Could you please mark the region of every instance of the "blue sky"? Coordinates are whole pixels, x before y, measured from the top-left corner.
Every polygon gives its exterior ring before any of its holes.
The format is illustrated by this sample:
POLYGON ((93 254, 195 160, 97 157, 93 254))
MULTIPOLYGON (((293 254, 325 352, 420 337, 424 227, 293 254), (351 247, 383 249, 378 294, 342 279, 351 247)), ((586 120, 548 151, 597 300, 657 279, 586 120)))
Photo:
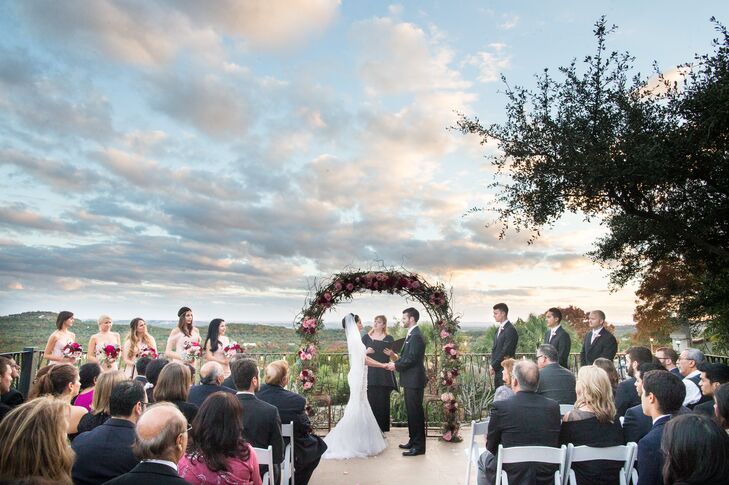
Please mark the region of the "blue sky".
MULTIPOLYGON (((465 321, 490 321, 492 304, 505 300, 516 316, 572 304, 588 309, 603 308, 612 322, 630 322, 635 298, 631 287, 610 294, 605 271, 583 256, 602 230, 576 216, 565 217, 533 245, 526 245, 527 235, 510 233, 500 241, 486 213, 462 217, 470 206, 493 206, 493 171, 482 158, 497 148, 448 130, 458 110, 492 123, 504 120, 503 72, 510 84, 534 86, 534 74, 594 52, 593 23, 603 14, 620 29, 608 39, 610 50, 629 50, 636 58, 636 71, 650 77, 653 63, 670 76, 677 65, 711 49, 712 14, 727 22, 726 2, 341 2, 325 0, 195 2, 191 0, 4 2, 0 6, 0 307, 3 314, 40 309, 68 309, 87 319, 108 312, 120 323, 138 315, 151 319, 173 319, 179 305, 191 306, 199 320, 221 317, 231 321, 290 321, 302 307, 311 280, 351 267, 401 266, 453 286, 455 307, 465 321)), ((356 311, 369 320, 374 314, 398 315, 405 302, 395 297, 362 296, 339 310, 356 311)))

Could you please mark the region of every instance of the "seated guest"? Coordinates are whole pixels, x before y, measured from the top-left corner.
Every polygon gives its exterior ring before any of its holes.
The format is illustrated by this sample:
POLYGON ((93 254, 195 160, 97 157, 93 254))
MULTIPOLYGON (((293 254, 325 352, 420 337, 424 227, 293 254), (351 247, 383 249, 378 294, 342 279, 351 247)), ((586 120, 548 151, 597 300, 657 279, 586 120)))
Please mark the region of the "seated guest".
POLYGON ((157 383, 157 380, 162 370, 169 362, 167 359, 162 358, 158 358, 151 361, 148 365, 146 371, 146 376, 148 383, 145 387, 149 403, 154 403, 154 394, 153 396, 154 387, 157 383))
POLYGON ((516 360, 512 358, 506 358, 501 362, 502 369, 502 379, 504 383, 495 390, 493 401, 497 401, 507 399, 511 397, 515 394, 512 388, 512 375, 513 367, 516 362, 516 360))
POLYGON ((682 351, 678 361, 678 365, 686 390, 685 400, 683 405, 691 409, 698 405, 711 399, 703 395, 699 386, 700 380, 700 372, 697 367, 705 361, 704 355, 700 350, 689 348, 682 351))
POLYGON ((69 413, 70 403, 49 396, 44 396, 22 404, 11 411, 0 424, 0 481, 7 483, 21 483, 21 480, 30 477, 40 478, 42 482, 71 484, 71 469, 74 459, 74 455, 66 437, 67 428, 66 417, 69 413))
MULTIPOLYGON (((55 364, 44 367, 37 372, 37 379, 29 393, 29 399, 35 399, 36 397, 50 395, 66 402, 70 404, 73 397, 77 396, 80 386, 79 373, 75 366, 71 364, 55 364)), ((80 420, 89 412, 83 407, 72 405, 67 421, 67 432, 69 439, 73 439, 78 433, 78 427, 80 420)))
MULTIPOLYGON (((478 485, 495 483, 496 459, 499 443, 505 447, 522 446, 546 446, 555 447, 559 446, 560 423, 560 410, 557 402, 536 393, 539 381, 538 367, 534 362, 523 360, 515 364, 512 377, 515 381, 513 387, 516 392, 514 397, 506 400, 495 402, 491 410, 487 434, 487 450, 478 460, 478 485)), ((507 472, 510 483, 549 483, 553 481, 554 467, 550 465, 537 465, 526 463, 504 465, 503 469, 507 472)))
POLYGON ((641 404, 640 398, 636 390, 635 383, 635 373, 638 367, 644 363, 651 363, 653 359, 650 349, 643 347, 632 347, 626 351, 625 356, 628 378, 619 384, 615 393, 615 398, 617 413, 618 416, 624 416, 627 409, 641 404))
POLYGON ((243 407, 235 396, 225 392, 218 392, 212 394, 205 400, 192 424, 188 449, 178 464, 179 475, 191 484, 239 484, 262 485, 257 457, 251 445, 247 443, 243 435, 243 407))
MULTIPOLYGON (((625 444, 623 430, 617 417, 612 390, 607 373, 599 367, 593 365, 580 367, 576 383, 576 400, 574 408, 564 416, 560 434, 560 444, 571 444, 575 446, 605 447, 616 446, 625 444)), ((578 484, 599 484, 610 485, 618 482, 622 464, 618 462, 596 460, 582 463, 575 463, 572 467, 575 472, 578 484)))
POLYGON ((200 370, 201 382, 199 385, 195 385, 190 389, 187 401, 199 407, 202 406, 203 401, 210 395, 216 392, 226 392, 235 395, 236 391, 232 389, 223 386, 224 376, 224 370, 222 365, 216 362, 212 361, 204 364, 200 370))
MULTIPOLYGON (((10 392, 12 381, 12 369, 10 360, 0 355, 0 393, 5 394, 10 392)), ((0 422, 8 412, 12 409, 9 405, 0 402, 0 422)))
POLYGON ((116 370, 112 370, 101 374, 97 380, 93 397, 92 406, 92 412, 83 416, 78 425, 78 432, 81 433, 91 430, 107 421, 111 416, 109 403, 111 392, 114 386, 119 383, 128 380, 123 371, 116 370))
POLYGON ((670 372, 663 370, 652 370, 642 375, 642 381, 643 393, 641 398, 644 414, 650 416, 653 422, 652 430, 642 438, 638 443, 637 459, 638 485, 664 485, 662 474, 664 459, 661 450, 661 441, 665 424, 678 412, 685 397, 685 387, 679 378, 670 372))
POLYGON ((668 347, 661 347, 656 350, 655 355, 658 360, 662 366, 679 377, 682 377, 679 369, 676 364, 678 360, 678 355, 676 351, 672 348, 668 347))
MULTIPOLYGON (((236 390, 235 382, 231 370, 231 374, 227 376, 224 380, 222 384, 225 387, 236 390)), ((228 364, 232 366, 233 361, 243 359, 248 359, 249 357, 244 353, 236 353, 230 360, 228 364)))
POLYGON ((662 440, 662 450, 665 457, 665 465, 663 469, 663 483, 669 484, 696 485, 708 484, 717 485, 729 485, 729 436, 718 424, 706 416, 694 414, 687 414, 673 418, 665 425, 662 440))
POLYGON ((575 377, 573 373, 558 363, 558 353, 555 347, 549 344, 543 344, 537 350, 536 357, 536 361, 539 368, 539 384, 536 392, 541 395, 554 400, 561 404, 574 404, 576 399, 575 388, 575 377))
MULTIPOLYGON (((23 403, 25 399, 22 393, 16 389, 9 387, 9 390, 0 392, 0 402, 3 404, 13 408, 23 403)), ((11 374, 10 376, 11 382, 10 387, 12 384, 12 380, 18 379, 20 375, 20 368, 13 358, 8 358, 8 364, 11 370, 11 374)), ((2 375, 1 370, 0 375, 2 375)))
POLYGON ((134 378, 134 380, 138 381, 144 385, 148 385, 148 380, 146 376, 146 370, 152 359, 146 356, 138 358, 135 364, 136 375, 134 378))
POLYGON ((620 378, 616 369, 613 361, 606 358, 600 357, 594 361, 593 365, 595 365, 605 370, 608 375, 611 385, 612 390, 614 396, 617 389, 617 387, 620 382, 620 378))
MULTIPOLYGON (((280 464, 283 460, 283 441, 281 433, 281 421, 277 408, 270 404, 257 398, 254 393, 259 390, 259 374, 257 365, 255 360, 247 359, 234 359, 231 365, 231 369, 238 392, 236 396, 243 406, 243 426, 245 438, 253 447, 264 448, 272 445, 275 483, 280 483, 280 464)), ((263 464, 261 470, 261 477, 267 470, 263 464)))
POLYGON ((173 362, 165 366, 160 373, 153 391, 155 402, 170 402, 179 408, 189 423, 191 424, 198 410, 197 406, 185 401, 187 401, 192 378, 189 369, 185 364, 173 362))
POLYGON ((276 360, 267 366, 265 372, 265 383, 256 394, 257 398, 275 406, 278 410, 280 418, 283 423, 293 422, 294 426, 295 468, 294 483, 306 485, 315 469, 318 465, 322 454, 326 451, 327 446, 321 438, 313 434, 313 430, 309 418, 305 412, 306 399, 300 395, 285 389, 289 381, 289 366, 286 360, 276 360))
POLYGON ((79 370, 79 374, 81 385, 79 394, 74 399, 72 403, 74 405, 84 407, 90 412, 92 411, 91 405, 93 400, 94 392, 97 380, 101 373, 101 368, 98 363, 88 363, 81 365, 79 370))
POLYGON ((714 394, 720 385, 729 382, 729 366, 721 363, 712 363, 704 362, 697 367, 701 373, 700 388, 703 396, 711 397, 711 400, 694 406, 694 411, 709 416, 714 416, 714 394))
MULTIPOLYGON (((111 391, 108 405, 111 417, 104 423, 87 432, 79 434, 73 442, 72 447, 76 454, 76 458, 72 471, 73 484, 100 484, 130 471, 140 462, 131 451, 134 440, 134 429, 146 402, 146 394, 141 382, 125 379, 115 385, 111 391)), ((99 388, 101 387, 107 372, 100 380, 99 388)), ((116 371, 124 375, 123 371, 116 371)))
MULTIPOLYGON (((623 426, 626 442, 632 442, 636 443, 652 429, 652 419, 643 413, 643 409, 641 404, 628 409, 624 417, 623 426)), ((636 381, 636 392, 641 396, 643 392, 641 376, 650 371, 655 370, 666 370, 661 365, 652 363, 643 363, 634 374, 636 381)), ((687 412, 691 412, 687 408, 683 408, 687 412)))
POLYGON ((135 430, 135 440, 132 448, 135 456, 141 460, 132 470, 105 483, 111 485, 137 485, 144 484, 167 485, 187 485, 188 483, 178 475, 177 464, 184 454, 188 444, 188 427, 187 420, 177 407, 169 403, 159 403, 148 408, 138 420, 135 430))
POLYGON ((729 434, 729 383, 720 386, 714 393, 715 409, 715 419, 729 434))

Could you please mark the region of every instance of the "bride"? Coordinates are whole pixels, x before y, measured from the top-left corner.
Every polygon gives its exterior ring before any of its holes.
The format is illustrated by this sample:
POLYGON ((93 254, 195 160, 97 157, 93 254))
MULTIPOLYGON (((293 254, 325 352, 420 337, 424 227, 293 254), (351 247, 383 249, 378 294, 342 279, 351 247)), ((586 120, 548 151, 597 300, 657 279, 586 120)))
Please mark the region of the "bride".
POLYGON ((342 418, 324 439, 328 447, 322 458, 327 459, 341 459, 373 456, 382 452, 387 446, 367 399, 367 384, 366 353, 365 347, 361 339, 354 317, 350 312, 343 320, 348 348, 350 369, 348 375, 348 382, 350 390, 350 396, 342 418))

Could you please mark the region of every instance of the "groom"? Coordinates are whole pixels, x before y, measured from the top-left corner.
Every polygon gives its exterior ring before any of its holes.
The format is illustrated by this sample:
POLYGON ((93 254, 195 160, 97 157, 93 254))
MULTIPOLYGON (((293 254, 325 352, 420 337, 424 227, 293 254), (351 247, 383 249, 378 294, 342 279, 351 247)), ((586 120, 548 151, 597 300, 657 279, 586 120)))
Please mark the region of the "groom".
POLYGON ((392 371, 397 370, 400 374, 400 383, 404 390, 404 397, 408 419, 409 439, 408 443, 399 445, 400 448, 408 450, 402 453, 405 456, 414 456, 424 454, 426 450, 425 431, 425 419, 423 405, 424 389, 427 379, 424 364, 425 342, 417 324, 419 317, 419 312, 412 307, 403 310, 402 321, 403 325, 408 331, 404 345, 401 351, 401 356, 396 362, 388 364, 388 369, 392 371))

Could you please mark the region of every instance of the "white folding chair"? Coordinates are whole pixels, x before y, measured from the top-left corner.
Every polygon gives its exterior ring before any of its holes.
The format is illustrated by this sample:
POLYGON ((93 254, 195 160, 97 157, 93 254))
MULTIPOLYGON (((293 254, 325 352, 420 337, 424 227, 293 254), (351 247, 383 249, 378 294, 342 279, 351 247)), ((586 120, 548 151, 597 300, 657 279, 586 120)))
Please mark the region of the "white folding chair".
POLYGON ((568 446, 566 465, 566 472, 563 478, 563 485, 577 485, 576 475, 572 469, 573 463, 601 460, 618 461, 623 463, 619 476, 619 485, 628 485, 630 481, 633 461, 636 450, 635 442, 622 445, 602 448, 585 446, 574 446, 571 442, 568 446))
POLYGON ((574 409, 574 405, 570 404, 561 404, 559 405, 560 409, 560 415, 563 416, 574 409))
POLYGON ((628 484, 632 483, 634 485, 638 485, 638 475, 636 467, 635 469, 635 464, 637 460, 638 452, 638 447, 637 443, 633 442, 629 442, 628 445, 634 445, 634 450, 629 467, 626 470, 626 480, 628 484))
POLYGON ((503 468, 503 464, 522 463, 533 462, 559 465, 559 469, 555 471, 554 480, 554 485, 562 485, 562 478, 565 472, 565 465, 567 452, 567 448, 564 444, 559 448, 540 446, 526 446, 505 448, 500 444, 498 448, 497 466, 496 473, 496 485, 509 485, 507 472, 503 468))
POLYGON ((284 451, 284 460, 281 467, 281 478, 280 485, 289 485, 289 479, 291 485, 294 485, 294 427, 293 422, 286 424, 282 424, 282 437, 290 439, 284 451))
POLYGON ((262 448, 253 448, 258 460, 259 465, 268 465, 268 471, 263 475, 262 480, 262 485, 275 485, 274 483, 273 454, 271 444, 266 449, 262 448))
POLYGON ((480 447, 476 441, 476 436, 485 436, 486 432, 487 432, 489 419, 487 418, 486 420, 477 422, 474 420, 471 421, 471 436, 468 448, 464 450, 468 457, 465 484, 469 485, 472 465, 477 465, 479 458, 486 448, 484 447, 480 447))

